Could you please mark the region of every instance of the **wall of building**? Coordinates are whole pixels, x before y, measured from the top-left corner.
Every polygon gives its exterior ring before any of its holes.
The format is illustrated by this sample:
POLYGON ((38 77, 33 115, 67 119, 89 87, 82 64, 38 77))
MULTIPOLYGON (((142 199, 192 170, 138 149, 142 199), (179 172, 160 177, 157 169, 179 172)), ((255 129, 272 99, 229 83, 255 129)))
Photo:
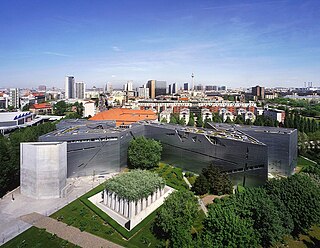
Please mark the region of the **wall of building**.
POLYGON ((253 137, 267 145, 268 149, 268 171, 270 172, 288 176, 293 174, 295 168, 297 163, 297 130, 291 129, 278 128, 270 127, 246 126, 236 126, 236 129, 241 131, 248 135, 253 137))
POLYGON ((20 143, 21 155, 20 161, 21 167, 20 179, 21 181, 21 194, 34 198, 39 199, 59 198, 61 194, 61 190, 66 186, 67 170, 67 144, 60 142, 38 142, 34 143, 20 143))
POLYGON ((161 141, 163 147, 162 160, 168 163, 181 167, 186 170, 200 173, 202 169, 206 167, 211 163, 220 167, 229 174, 234 183, 242 183, 246 176, 246 186, 263 184, 267 178, 268 151, 266 146, 261 144, 256 144, 229 139, 217 138, 211 138, 203 134, 190 133, 178 130, 170 129, 160 126, 146 125, 145 130, 145 137, 152 138, 161 141), (248 156, 246 155, 248 150, 248 156))

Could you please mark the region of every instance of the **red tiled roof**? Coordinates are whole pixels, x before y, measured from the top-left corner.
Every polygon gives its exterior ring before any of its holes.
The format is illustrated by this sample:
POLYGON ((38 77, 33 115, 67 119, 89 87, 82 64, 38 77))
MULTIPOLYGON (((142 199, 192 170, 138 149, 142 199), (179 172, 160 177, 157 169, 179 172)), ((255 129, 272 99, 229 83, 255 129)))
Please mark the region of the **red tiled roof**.
POLYGON ((116 121, 116 125, 118 126, 122 124, 129 124, 140 121, 145 120, 155 120, 158 118, 156 113, 151 110, 136 110, 121 108, 117 108, 119 109, 112 109, 102 112, 101 112, 89 119, 90 120, 114 120, 116 121))
POLYGON ((29 108, 34 109, 45 109, 52 108, 51 104, 47 103, 42 103, 38 104, 34 104, 29 108))

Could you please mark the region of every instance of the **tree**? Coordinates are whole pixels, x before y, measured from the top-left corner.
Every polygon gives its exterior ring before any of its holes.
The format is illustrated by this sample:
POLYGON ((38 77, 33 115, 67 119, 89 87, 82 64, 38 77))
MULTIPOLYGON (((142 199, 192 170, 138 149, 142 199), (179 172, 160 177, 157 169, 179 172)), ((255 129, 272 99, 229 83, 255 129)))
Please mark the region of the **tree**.
POLYGON ((244 120, 242 116, 243 115, 237 115, 235 120, 234 123, 237 124, 244 124, 245 121, 244 120))
POLYGON ((80 118, 83 116, 84 107, 82 101, 81 103, 77 102, 72 105, 76 107, 76 112, 80 118))
POLYGON ((185 118, 181 118, 179 121, 179 124, 182 125, 186 125, 186 123, 185 118))
POLYGON ((226 123, 231 124, 232 122, 232 121, 229 116, 226 118, 225 124, 226 123))
POLYGON ((200 174, 196 179, 192 188, 192 192, 193 191, 198 195, 202 195, 207 193, 209 189, 209 184, 206 178, 203 174, 200 174))
MULTIPOLYGON (((246 188, 245 191, 233 195, 223 202, 223 206, 227 206, 234 207, 235 213, 243 219, 252 220, 253 228, 257 231, 257 235, 263 247, 268 247, 281 239, 288 231, 286 227, 289 220, 285 220, 281 219, 279 210, 272 200, 270 198, 265 189, 261 188, 246 188)), ((288 230, 292 232, 292 229, 288 230)))
POLYGON ((203 223, 204 227, 201 235, 202 243, 202 247, 213 247, 217 248, 232 247, 246 248, 249 244, 251 247, 258 247, 259 240, 256 235, 256 233, 251 224, 248 220, 240 218, 235 212, 232 208, 223 207, 219 204, 212 204, 209 208, 208 216, 203 223))
POLYGON ((192 192, 188 191, 175 191, 167 197, 164 203, 159 211, 155 221, 156 226, 169 241, 169 247, 180 247, 182 248, 187 247, 193 247, 192 242, 191 228, 198 214, 198 201, 192 192))
POLYGON ((270 196, 273 201, 281 201, 285 207, 286 211, 288 211, 292 218, 294 225, 293 234, 297 234, 309 228, 315 223, 319 223, 320 219, 320 188, 311 178, 306 175, 302 174, 296 174, 292 176, 284 179, 278 180, 271 180, 267 182, 266 187, 267 192, 270 196))
POLYGON ((179 118, 176 114, 171 114, 170 117, 170 122, 168 123, 174 124, 178 124, 179 118))
POLYGON ((55 115, 59 115, 60 116, 64 115, 64 114, 67 110, 68 106, 66 102, 64 101, 61 101, 57 102, 55 105, 54 103, 54 107, 53 107, 55 115))
POLYGON ((152 139, 148 139, 143 136, 141 136, 131 140, 131 141, 128 148, 128 154, 129 166, 130 168, 141 169, 149 169, 157 166, 161 158, 162 147, 161 143, 152 139))
POLYGON ((30 106, 29 102, 28 104, 24 105, 22 109, 22 111, 29 111, 30 106))
POLYGON ((190 113, 190 115, 189 120, 187 125, 190 126, 194 126, 194 122, 195 124, 193 114, 194 113, 190 113))
POLYGON ((216 194, 219 195, 224 194, 228 194, 232 193, 232 183, 228 176, 224 173, 222 173, 220 169, 212 164, 211 163, 208 167, 203 169, 201 174, 203 174, 205 178, 206 178, 209 185, 208 191, 212 194, 216 194))
POLYGON ((161 123, 167 123, 167 120, 164 116, 161 120, 161 123))
POLYGON ((202 116, 203 115, 199 114, 197 116, 196 126, 199 127, 203 127, 203 123, 202 116))

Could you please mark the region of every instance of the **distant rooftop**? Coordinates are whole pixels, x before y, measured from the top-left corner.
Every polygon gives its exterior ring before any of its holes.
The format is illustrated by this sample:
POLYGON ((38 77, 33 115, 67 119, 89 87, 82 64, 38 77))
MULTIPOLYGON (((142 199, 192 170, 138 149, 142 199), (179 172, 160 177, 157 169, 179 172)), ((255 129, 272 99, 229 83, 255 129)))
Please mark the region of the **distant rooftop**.
POLYGON ((102 112, 99 113, 91 118, 89 119, 92 120, 100 121, 107 120, 115 120, 117 126, 124 124, 131 124, 139 121, 146 120, 157 120, 158 118, 157 114, 151 110, 136 110, 123 108, 119 108, 117 109, 112 109, 102 112))

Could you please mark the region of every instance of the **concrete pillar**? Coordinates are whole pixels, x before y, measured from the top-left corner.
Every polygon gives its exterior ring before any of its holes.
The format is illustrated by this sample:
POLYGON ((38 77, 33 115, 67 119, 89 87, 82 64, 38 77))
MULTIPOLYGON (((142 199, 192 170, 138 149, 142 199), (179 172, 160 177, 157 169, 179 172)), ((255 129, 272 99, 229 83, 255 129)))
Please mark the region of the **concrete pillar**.
POLYGON ((108 197, 108 207, 111 208, 112 198, 112 192, 109 192, 108 197))
POLYGON ((131 219, 132 217, 132 201, 130 201, 128 205, 129 210, 128 213, 128 218, 131 219))
POLYGON ((112 209, 115 210, 116 204, 116 198, 117 196, 114 192, 113 194, 113 198, 112 201, 113 199, 112 205, 112 209))
POLYGON ((125 198, 124 203, 124 216, 127 217, 128 217, 128 202, 125 198))
POLYGON ((148 203, 148 206, 150 206, 152 202, 152 195, 149 195, 147 199, 148 203))
POLYGON ((140 199, 136 201, 136 215, 140 213, 141 209, 140 203, 141 203, 140 199))
POLYGON ((147 206, 146 203, 147 205, 146 201, 146 200, 147 199, 143 198, 142 205, 144 210, 147 206))
POLYGON ((107 205, 107 190, 104 190, 103 193, 104 197, 103 198, 103 204, 106 205, 107 205))
POLYGON ((108 207, 111 208, 112 204, 112 200, 113 194, 114 193, 110 192, 108 194, 108 207))
POLYGON ((120 206, 119 213, 123 215, 123 198, 120 198, 120 206))
POLYGON ((120 198, 117 194, 116 203, 116 210, 115 208, 116 212, 118 212, 120 211, 120 198))

